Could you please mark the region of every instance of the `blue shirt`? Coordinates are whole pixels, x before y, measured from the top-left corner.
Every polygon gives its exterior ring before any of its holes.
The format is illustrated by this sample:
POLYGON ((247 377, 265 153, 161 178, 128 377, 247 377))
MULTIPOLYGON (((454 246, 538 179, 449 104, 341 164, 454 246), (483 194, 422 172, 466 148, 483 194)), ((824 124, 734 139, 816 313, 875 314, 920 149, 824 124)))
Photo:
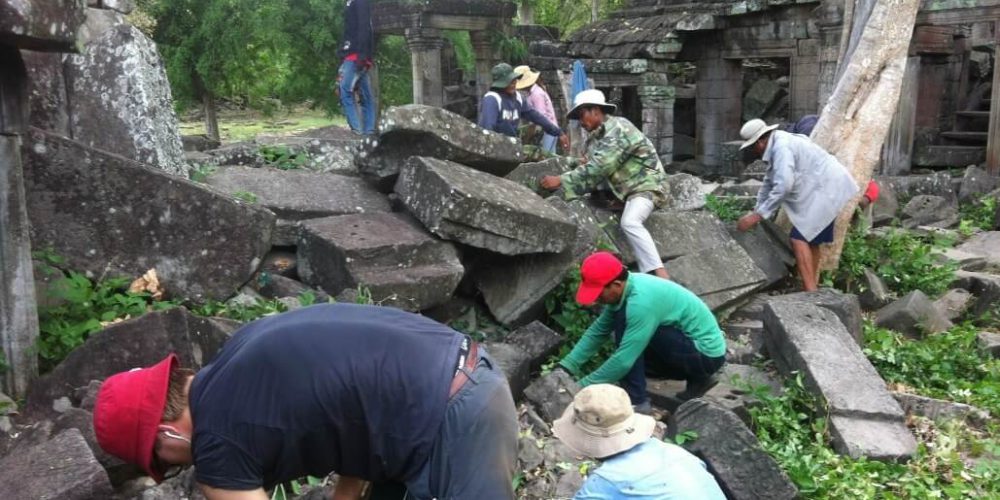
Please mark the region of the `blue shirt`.
POLYGON ((502 91, 502 90, 486 92, 480 103, 478 125, 485 129, 513 137, 518 137, 518 126, 522 117, 542 127, 546 134, 557 136, 561 136, 563 132, 557 125, 552 123, 539 112, 524 102, 519 94, 512 96, 502 91))
POLYGON ((594 471, 572 499, 577 500, 606 500, 627 499, 672 500, 725 500, 725 496, 712 475, 707 471, 703 462, 695 456, 678 446, 651 438, 625 452, 606 460, 598 469, 594 471))

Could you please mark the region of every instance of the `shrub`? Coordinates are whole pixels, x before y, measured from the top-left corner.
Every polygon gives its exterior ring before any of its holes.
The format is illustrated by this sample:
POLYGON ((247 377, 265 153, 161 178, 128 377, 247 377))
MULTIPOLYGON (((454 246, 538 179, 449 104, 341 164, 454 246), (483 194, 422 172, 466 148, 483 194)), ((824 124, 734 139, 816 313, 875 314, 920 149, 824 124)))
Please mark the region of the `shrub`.
POLYGON ((729 222, 738 220, 743 215, 754 208, 754 199, 731 196, 718 196, 710 194, 706 196, 706 208, 718 216, 721 220, 729 222))
POLYGON ((825 276, 825 284, 837 283, 847 292, 861 292, 864 268, 868 268, 884 280, 888 287, 899 294, 905 294, 915 290, 921 290, 929 296, 937 296, 946 290, 953 279, 957 266, 953 263, 942 263, 934 253, 935 249, 944 246, 944 242, 893 229, 884 234, 873 233, 869 234, 857 227, 850 230, 846 239, 838 270, 825 276))

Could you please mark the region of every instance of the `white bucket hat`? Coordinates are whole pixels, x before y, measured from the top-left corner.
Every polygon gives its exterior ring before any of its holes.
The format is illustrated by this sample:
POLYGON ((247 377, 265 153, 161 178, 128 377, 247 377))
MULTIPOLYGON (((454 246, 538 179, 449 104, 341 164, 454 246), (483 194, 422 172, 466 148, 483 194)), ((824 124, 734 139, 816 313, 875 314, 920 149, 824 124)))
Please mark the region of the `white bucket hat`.
POLYGON ((762 119, 752 119, 745 123, 740 130, 741 137, 744 141, 740 148, 741 151, 754 143, 764 134, 781 126, 778 124, 768 126, 762 119))
POLYGON ((612 104, 608 104, 602 91, 595 89, 583 90, 575 96, 574 102, 574 106, 567 114, 568 119, 577 119, 577 114, 581 107, 586 106, 600 106, 607 113, 612 113, 616 111, 617 107, 612 104))
POLYGON ((600 458, 607 457, 628 450, 650 438, 655 428, 655 421, 652 417, 634 413, 628 394, 619 387, 608 384, 595 384, 587 387, 578 392, 573 401, 565 410, 563 416, 553 423, 553 434, 569 447, 589 457, 600 458))

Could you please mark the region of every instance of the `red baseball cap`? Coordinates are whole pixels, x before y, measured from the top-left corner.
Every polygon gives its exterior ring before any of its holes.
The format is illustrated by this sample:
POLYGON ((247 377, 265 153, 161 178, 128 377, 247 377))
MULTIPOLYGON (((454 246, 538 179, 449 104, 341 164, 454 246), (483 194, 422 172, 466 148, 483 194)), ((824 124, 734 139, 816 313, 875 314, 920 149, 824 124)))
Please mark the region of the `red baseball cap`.
POLYGON ((581 267, 581 282, 577 292, 576 301, 582 305, 589 305, 594 303, 600 295, 603 289, 620 275, 625 266, 611 252, 595 252, 583 260, 581 267))
POLYGON ((98 393, 93 414, 93 421, 96 437, 101 448, 108 453, 130 463, 138 465, 158 483, 162 481, 165 471, 153 467, 153 451, 156 437, 166 403, 170 372, 179 363, 176 355, 172 353, 152 367, 135 369, 113 375, 104 381, 98 393))

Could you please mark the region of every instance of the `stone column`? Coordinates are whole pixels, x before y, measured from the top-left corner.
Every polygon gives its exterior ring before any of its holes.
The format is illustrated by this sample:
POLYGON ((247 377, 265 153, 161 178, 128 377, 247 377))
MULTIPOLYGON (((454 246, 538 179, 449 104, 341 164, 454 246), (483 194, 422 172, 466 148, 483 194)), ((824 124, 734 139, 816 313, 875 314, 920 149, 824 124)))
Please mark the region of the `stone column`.
POLYGON ((491 82, 491 69, 496 63, 496 58, 490 37, 489 32, 483 31, 471 31, 470 36, 475 56, 477 91, 478 97, 480 97, 489 91, 491 82))
MULTIPOLYGON (((1000 176, 1000 62, 998 57, 994 57, 993 80, 991 94, 988 135, 986 158, 986 168, 989 173, 994 176, 1000 176)), ((996 37, 1000 40, 1000 22, 996 22, 994 32, 996 37)))
POLYGON ((669 84, 666 74, 650 72, 643 75, 643 84, 638 87, 638 93, 642 106, 642 131, 654 144, 661 160, 665 165, 672 161, 673 155, 673 140, 674 132, 673 128, 674 114, 675 88, 669 84))
POLYGON ((404 31, 407 45, 411 52, 414 103, 440 107, 444 106, 444 98, 443 81, 441 71, 441 49, 443 45, 443 38, 440 30, 428 28, 409 28, 404 31))
POLYGON ((12 47, 0 44, 0 343, 7 367, 3 377, 3 390, 15 398, 23 396, 28 386, 37 376, 37 358, 36 345, 39 334, 28 223, 20 153, 21 135, 26 131, 28 100, 26 90, 26 73, 18 51, 12 47))
POLYGON ((742 73, 740 60, 723 59, 717 52, 713 57, 704 57, 698 61, 696 101, 696 159, 706 166, 715 167, 721 165, 721 143, 738 139, 742 116, 742 73))
POLYGON ((841 10, 843 3, 830 0, 826 0, 820 10, 820 17, 816 22, 820 35, 820 42, 818 60, 819 67, 817 100, 820 113, 835 88, 839 61, 840 43, 842 32, 843 14, 841 10))
POLYGON ((818 62, 819 44, 816 40, 799 40, 796 55, 791 58, 790 77, 790 120, 794 121, 805 115, 819 113, 819 108, 817 97, 820 75, 820 66, 818 62))

